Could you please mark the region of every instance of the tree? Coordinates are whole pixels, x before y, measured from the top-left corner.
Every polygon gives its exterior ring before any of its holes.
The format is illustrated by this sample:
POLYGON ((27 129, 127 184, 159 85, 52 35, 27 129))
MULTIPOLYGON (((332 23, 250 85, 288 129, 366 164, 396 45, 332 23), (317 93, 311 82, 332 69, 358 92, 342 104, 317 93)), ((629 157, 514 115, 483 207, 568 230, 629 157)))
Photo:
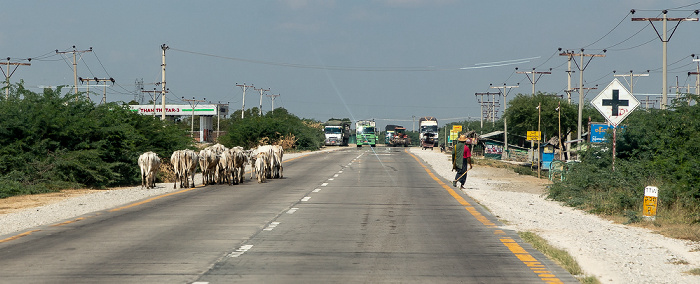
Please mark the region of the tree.
MULTIPOLYGON (((520 94, 516 95, 508 104, 508 107, 505 115, 508 121, 509 132, 526 137, 527 131, 537 131, 538 127, 538 120, 541 119, 540 128, 544 139, 547 140, 552 137, 558 136, 559 128, 559 117, 556 109, 561 102, 561 129, 562 140, 569 133, 574 133, 577 131, 578 117, 578 105, 569 104, 563 99, 557 97, 556 95, 539 92, 535 96, 520 94), (541 104, 541 115, 538 115, 538 104, 541 104)), ((589 103, 584 106, 583 118, 585 118, 583 132, 587 131, 587 117, 591 117, 595 121, 604 121, 604 119, 589 103)))
POLYGON ((38 192, 55 189, 82 187, 102 188, 107 186, 130 185, 140 183, 140 178, 137 160, 140 154, 147 151, 154 151, 161 157, 169 157, 173 150, 191 147, 192 141, 187 134, 168 122, 164 122, 159 119, 134 113, 125 105, 114 103, 96 105, 83 97, 83 93, 61 96, 61 87, 56 90, 46 89, 40 94, 27 91, 20 83, 15 91, 5 100, 0 101, 0 182, 0 197, 12 192, 23 191, 23 188, 38 192))

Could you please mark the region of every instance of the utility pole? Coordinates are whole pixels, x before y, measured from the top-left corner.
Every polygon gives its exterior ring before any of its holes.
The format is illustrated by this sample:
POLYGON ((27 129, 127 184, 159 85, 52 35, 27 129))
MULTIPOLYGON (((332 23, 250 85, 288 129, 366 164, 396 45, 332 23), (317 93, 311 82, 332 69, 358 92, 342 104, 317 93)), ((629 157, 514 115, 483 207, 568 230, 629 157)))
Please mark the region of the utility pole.
MULTIPOLYGON (((536 84, 543 75, 547 75, 551 74, 551 67, 549 72, 535 71, 535 68, 533 68, 532 71, 518 71, 515 73, 521 74, 525 74, 532 85, 532 96, 535 96, 535 86, 536 84), (529 76, 532 75, 532 77, 529 76)), ((517 66, 515 69, 518 70, 517 66)))
POLYGON ((192 109, 191 124, 191 135, 194 139, 194 115, 196 106, 200 103, 205 102, 206 102, 206 99, 200 100, 192 99, 184 99, 184 97, 182 97, 182 101, 185 101, 189 103, 192 109))
POLYGON ((77 68, 77 63, 76 54, 79 53, 92 52, 92 47, 91 47, 87 50, 78 50, 74 49, 77 47, 73 46, 72 45, 73 49, 72 51, 64 51, 60 52, 57 50, 55 50, 57 54, 61 54, 72 53, 73 55, 73 61, 74 81, 74 93, 77 94, 78 92, 77 81, 78 83, 77 68))
MULTIPOLYGON (((567 56, 572 59, 577 66, 579 73, 580 80, 579 85, 579 95, 578 116, 577 139, 580 140, 582 136, 582 132, 583 128, 582 123, 582 118, 584 98, 583 77, 583 73, 587 67, 594 57, 605 57, 604 54, 583 54, 584 50, 582 47, 581 53, 577 54, 571 51, 562 52, 558 55, 563 56, 567 56), (574 56, 580 56, 580 65, 574 58, 574 56), (584 65, 584 57, 590 57, 590 59, 584 65)), ((605 54, 606 50, 603 50, 605 54)))
POLYGON ((271 94, 270 95, 266 95, 266 96, 271 98, 271 108, 273 112, 274 110, 274 102, 276 97, 280 96, 280 94, 275 94, 277 95, 271 94))
MULTIPOLYGON (((103 78, 101 79, 96 77, 92 78, 85 78, 79 77, 79 80, 81 84, 85 81, 88 82, 87 85, 87 92, 86 90, 88 100, 90 99, 89 94, 89 82, 94 81, 97 83, 102 82, 112 82, 112 85, 114 85, 115 81, 113 78, 103 78)), ((106 103, 106 89, 107 85, 102 85, 104 88, 103 98, 100 104, 105 103, 106 103)), ((101 86, 99 85, 94 85, 97 86, 101 86)))
MULTIPOLYGON (((648 77, 649 75, 649 71, 648 69, 646 74, 634 74, 632 69, 631 69, 629 74, 626 74, 614 75, 614 77, 624 77, 625 79, 625 81, 627 81, 626 77, 630 77, 630 81, 628 82, 630 87, 630 94, 633 95, 634 77, 648 77)), ((613 74, 614 73, 617 71, 613 70, 613 74)))
MULTIPOLYGON (((667 16, 668 10, 662 10, 663 16, 662 18, 632 18, 631 21, 647 21, 651 24, 662 43, 662 96, 661 109, 666 109, 667 101, 668 97, 667 88, 667 44, 670 39, 675 32, 681 22, 686 21, 698 21, 698 18, 668 18, 667 16), (672 21, 677 22, 676 26, 673 29, 670 36, 667 36, 667 21, 672 21), (653 23, 655 21, 662 21, 662 34, 660 34, 656 27, 653 23)), ((700 11, 696 10, 693 12, 697 15, 700 11)), ((635 11, 634 9, 630 11, 633 15, 635 11)))
POLYGON ((147 93, 151 96, 153 104, 153 116, 155 119, 156 111, 156 103, 158 95, 159 93, 160 95, 160 91, 157 91, 155 87, 152 91, 146 90, 141 90, 142 93, 147 93))
POLYGON ((262 116, 262 103, 263 93, 267 91, 270 91, 270 89, 265 89, 261 88, 257 89, 254 88, 254 90, 256 90, 260 92, 260 98, 259 111, 259 115, 262 116))
POLYGON ((161 44, 162 54, 162 72, 161 89, 162 111, 162 113, 161 120, 165 120, 166 116, 166 102, 165 98, 166 90, 166 62, 165 51, 170 48, 165 44, 161 44))
POLYGON ((503 100, 503 111, 504 133, 504 149, 502 155, 502 159, 508 157, 508 135, 507 120, 505 115, 507 106, 506 98, 512 88, 516 88, 520 86, 519 85, 513 86, 507 86, 504 82, 504 86, 495 87, 497 86, 491 86, 491 88, 495 88, 500 90, 498 91, 502 94, 503 100))
MULTIPOLYGON (((28 63, 24 63, 10 62, 11 57, 7 57, 7 61, 5 64, 7 67, 7 73, 0 65, 0 69, 5 76, 7 86, 5 92, 5 99, 9 99, 10 83, 10 78, 18 68, 20 66, 29 66, 32 64, 28 63), (10 66, 15 66, 15 67, 11 72, 10 70, 10 66)), ((26 60, 31 61, 31 57, 26 60)))
POLYGON ((243 92, 242 108, 241 119, 245 118, 244 117, 245 107, 245 94, 247 89, 252 87, 253 89, 254 87, 254 85, 247 85, 244 83, 242 84, 236 84, 236 86, 238 86, 242 88, 243 92))

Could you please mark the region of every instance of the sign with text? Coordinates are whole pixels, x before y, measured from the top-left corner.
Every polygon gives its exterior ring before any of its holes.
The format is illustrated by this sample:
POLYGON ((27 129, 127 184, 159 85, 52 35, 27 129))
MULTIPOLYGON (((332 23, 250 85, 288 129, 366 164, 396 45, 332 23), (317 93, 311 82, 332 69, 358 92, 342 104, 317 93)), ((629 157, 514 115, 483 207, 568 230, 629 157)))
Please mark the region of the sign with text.
POLYGON ((653 186, 649 186, 645 188, 645 194, 643 204, 643 217, 654 220, 656 216, 658 199, 658 188, 653 186))
MULTIPOLYGON (((205 115, 214 116, 218 114, 223 115, 228 115, 228 105, 222 105, 202 104, 197 106, 193 109, 191 105, 166 105, 165 110, 167 116, 188 116, 193 114, 196 115, 205 115)), ((153 115, 155 110, 155 115, 162 115, 163 109, 161 105, 151 105, 130 105, 131 111, 144 115, 153 115)))
POLYGON ((527 131, 527 137, 526 139, 530 141, 540 141, 541 139, 541 132, 539 131, 527 131))
POLYGON ((458 132, 458 133, 462 131, 462 125, 453 125, 452 129, 454 132, 458 132))

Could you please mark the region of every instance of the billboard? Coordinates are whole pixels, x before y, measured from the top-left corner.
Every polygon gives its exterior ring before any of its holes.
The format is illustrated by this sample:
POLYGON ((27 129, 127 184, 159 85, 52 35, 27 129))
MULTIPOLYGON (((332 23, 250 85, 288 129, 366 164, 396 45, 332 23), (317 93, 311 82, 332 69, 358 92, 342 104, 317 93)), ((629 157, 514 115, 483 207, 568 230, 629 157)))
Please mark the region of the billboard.
MULTIPOLYGON (((186 116, 194 114, 195 115, 205 115, 214 116, 218 114, 223 115, 228 115, 228 105, 202 104, 195 106, 194 111, 191 105, 166 105, 165 109, 168 116, 186 116), (217 107, 219 108, 217 113, 217 107)), ((131 110, 140 114, 147 115, 154 115, 154 105, 130 105, 131 110)), ((163 110, 161 105, 155 105, 155 115, 161 115, 163 110)))
MULTIPOLYGON (((615 128, 611 125, 605 124, 600 124, 592 123, 591 125, 590 142, 593 143, 599 143, 606 142, 605 136, 608 129, 610 129, 615 128)), ((624 127, 620 125, 619 129, 624 129, 624 127)))

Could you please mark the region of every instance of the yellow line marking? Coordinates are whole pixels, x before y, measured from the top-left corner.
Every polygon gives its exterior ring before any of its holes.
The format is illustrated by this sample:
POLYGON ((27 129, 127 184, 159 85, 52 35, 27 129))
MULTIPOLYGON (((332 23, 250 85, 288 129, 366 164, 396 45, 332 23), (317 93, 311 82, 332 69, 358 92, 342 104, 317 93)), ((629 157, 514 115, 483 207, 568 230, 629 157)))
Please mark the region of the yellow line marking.
POLYGON ((35 232, 39 231, 41 230, 31 230, 33 231, 28 231, 11 237, 5 238, 7 239, 0 240, 0 243, 11 241, 17 239, 31 234, 35 232))
MULTIPOLYGON (((536 273, 541 280, 547 283, 564 283, 549 271, 543 270, 544 266, 539 262, 515 241, 511 238, 506 237, 499 239, 517 258, 536 273)), ((427 173, 434 180, 446 190, 447 190, 450 195, 462 205, 464 205, 466 210, 479 221, 488 228, 497 228, 497 225, 484 216, 472 205, 450 187, 433 174, 431 170, 420 161, 421 160, 406 149, 404 151, 414 158, 427 173)), ((494 234, 505 235, 504 231, 498 229, 494 230, 494 234)))
POLYGON ((64 222, 51 225, 52 226, 60 226, 73 223, 86 219, 86 217, 81 217, 73 220, 66 221, 64 222))

